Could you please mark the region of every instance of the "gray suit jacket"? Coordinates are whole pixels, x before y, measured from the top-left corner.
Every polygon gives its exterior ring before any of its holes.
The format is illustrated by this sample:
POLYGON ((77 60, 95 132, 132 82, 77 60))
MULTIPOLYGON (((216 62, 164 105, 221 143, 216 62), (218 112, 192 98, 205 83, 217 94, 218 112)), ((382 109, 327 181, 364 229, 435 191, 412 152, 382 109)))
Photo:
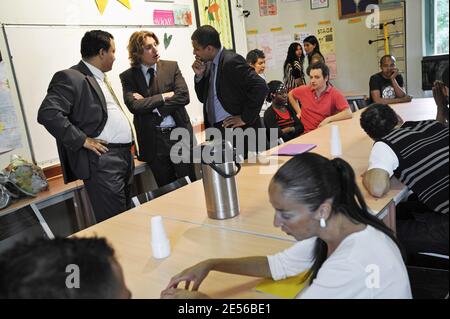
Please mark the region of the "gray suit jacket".
POLYGON ((88 179, 90 175, 88 152, 92 152, 82 147, 87 137, 96 137, 102 132, 107 120, 107 110, 105 98, 100 87, 93 75, 84 63, 80 61, 80 63, 66 70, 57 72, 53 77, 49 85, 46 96, 42 103, 38 112, 38 122, 46 127, 50 134, 54 136, 57 142, 58 150, 65 183, 80 179, 88 179))

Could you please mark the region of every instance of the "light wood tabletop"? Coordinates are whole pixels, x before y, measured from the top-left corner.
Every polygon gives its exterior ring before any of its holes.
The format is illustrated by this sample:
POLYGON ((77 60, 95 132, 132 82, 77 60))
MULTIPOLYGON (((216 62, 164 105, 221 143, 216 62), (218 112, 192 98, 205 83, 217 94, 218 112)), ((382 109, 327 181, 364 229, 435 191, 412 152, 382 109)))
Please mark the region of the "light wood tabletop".
MULTIPOLYGON (((204 259, 219 257, 224 258, 257 255, 269 255, 287 248, 293 244, 292 239, 273 226, 273 210, 269 202, 267 189, 273 173, 261 174, 262 165, 246 163, 237 178, 238 190, 241 210, 240 215, 232 219, 219 221, 207 218, 202 181, 198 181, 142 205, 75 234, 74 236, 96 236, 106 237, 115 249, 119 261, 123 267, 126 281, 135 298, 159 298, 160 291, 165 288, 171 277, 188 267, 204 259), (172 253, 168 258, 160 260, 154 259, 151 254, 150 233, 150 218, 155 215, 161 215, 171 244, 172 253)), ((357 180, 370 208, 376 213, 386 208, 405 187, 394 180, 391 191, 381 199, 372 198, 361 185, 361 175, 367 168, 368 158, 373 142, 366 135, 359 126, 360 111, 350 120, 334 123, 339 126, 343 148, 343 158, 349 162, 355 171, 357 180)), ((261 279, 212 272, 204 282, 201 290, 215 298, 272 298, 253 289, 261 279)), ((412 102, 393 106, 404 120, 416 120, 431 119, 437 116, 433 99, 417 99, 412 102)), ((288 143, 312 143, 318 145, 313 151, 330 158, 330 126, 325 126, 300 137, 288 143)), ((282 165, 290 157, 275 157, 277 165, 282 165)))
MULTIPOLYGON (((171 255, 164 259, 156 259, 152 256, 151 239, 151 221, 148 215, 136 213, 135 211, 127 211, 108 220, 86 229, 73 235, 79 237, 91 237, 95 235, 101 237, 106 237, 115 250, 119 263, 123 266, 125 281, 134 298, 159 298, 161 291, 167 286, 171 277, 183 270, 205 259, 212 258, 228 258, 250 256, 263 256, 272 254, 287 248, 293 244, 286 241, 262 237, 224 229, 171 220, 163 219, 163 223, 171 245, 171 255)), ((225 299, 230 298, 274 298, 272 296, 259 292, 254 289, 261 279, 244 276, 233 275, 216 272, 211 272, 201 286, 201 291, 210 295, 215 298, 225 299)))
MULTIPOLYGON (((161 215, 165 217, 201 224, 205 224, 290 240, 293 239, 273 226, 274 212, 270 204, 267 191, 271 179, 277 168, 291 157, 279 157, 274 159, 278 165, 272 168, 270 173, 266 174, 264 165, 246 163, 237 177, 237 183, 240 206, 240 216, 227 220, 214 220, 207 217, 205 199, 202 181, 198 181, 168 194, 141 205, 133 210, 146 215, 161 215)), ((339 127, 343 150, 342 158, 349 162, 355 172, 357 182, 370 209, 375 214, 385 211, 390 203, 406 188, 394 178, 389 193, 382 198, 375 198, 368 193, 362 184, 362 174, 367 170, 369 155, 373 142, 361 128, 359 123, 362 110, 354 113, 353 119, 332 123, 339 127)), ((401 115, 404 120, 415 120, 430 119, 436 117, 436 109, 433 99, 416 99, 409 103, 393 105, 394 109, 401 115)), ((327 125, 286 143, 289 144, 302 143, 318 145, 311 151, 330 158, 330 134, 331 126, 327 125)), ((276 148, 267 152, 272 153, 276 148)))

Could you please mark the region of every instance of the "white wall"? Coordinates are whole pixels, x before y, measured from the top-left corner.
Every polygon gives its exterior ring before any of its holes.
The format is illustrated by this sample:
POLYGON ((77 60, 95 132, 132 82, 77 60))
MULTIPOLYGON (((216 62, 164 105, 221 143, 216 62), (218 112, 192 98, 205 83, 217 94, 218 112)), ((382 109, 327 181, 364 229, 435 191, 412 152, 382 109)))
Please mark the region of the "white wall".
POLYGON ((424 55, 424 28, 425 24, 423 12, 424 12, 424 0, 406 0, 406 7, 407 53, 407 61, 408 93, 415 97, 424 97, 425 93, 421 88, 422 75, 421 62, 424 55))
MULTIPOLYGON (((270 28, 277 27, 283 27, 282 33, 287 33, 292 35, 292 42, 294 42, 294 33, 305 32, 307 31, 315 34, 317 30, 319 21, 330 20, 332 25, 335 29, 335 37, 337 61, 337 70, 338 76, 333 82, 335 86, 345 91, 355 91, 368 94, 368 80, 370 75, 378 71, 378 62, 376 45, 368 46, 368 40, 377 38, 377 31, 368 29, 365 24, 365 17, 362 17, 362 21, 354 24, 349 24, 349 20, 339 20, 338 13, 338 2, 335 0, 329 0, 329 8, 310 10, 310 0, 303 0, 292 2, 287 2, 278 1, 278 15, 274 16, 260 17, 258 7, 258 1, 252 1, 246 0, 244 4, 245 9, 251 12, 250 16, 246 20, 246 30, 252 30, 256 29, 258 33, 265 33, 270 32, 270 28), (306 28, 295 28, 294 26, 300 24, 307 24, 306 28)), ((281 64, 275 69, 267 70, 266 74, 269 80, 278 79, 282 79, 283 70, 281 64)))
MULTIPOLYGON (((278 16, 259 17, 258 1, 248 0, 243 2, 245 9, 250 11, 251 15, 245 21, 247 30, 256 30, 260 33, 270 32, 270 28, 277 27, 283 27, 282 33, 294 34, 303 31, 316 32, 320 20, 330 20, 335 30, 338 76, 333 82, 335 86, 345 91, 368 93, 368 84, 370 76, 379 71, 377 49, 377 45, 368 46, 368 40, 377 38, 377 31, 366 28, 364 15, 361 23, 349 24, 349 19, 339 20, 338 15, 338 0, 329 0, 329 8, 314 10, 310 10, 310 0, 300 0, 292 2, 287 2, 278 1, 278 16), (307 23, 307 28, 295 28, 294 25, 307 23)), ((421 90, 421 63, 423 48, 422 42, 423 34, 423 12, 422 8, 424 0, 406 0, 407 57, 408 61, 407 72, 408 93, 418 97, 424 96, 421 90)), ((282 64, 275 69, 267 70, 266 74, 269 80, 282 79, 282 64)), ((390 32, 402 31, 401 26, 391 27, 390 32)))

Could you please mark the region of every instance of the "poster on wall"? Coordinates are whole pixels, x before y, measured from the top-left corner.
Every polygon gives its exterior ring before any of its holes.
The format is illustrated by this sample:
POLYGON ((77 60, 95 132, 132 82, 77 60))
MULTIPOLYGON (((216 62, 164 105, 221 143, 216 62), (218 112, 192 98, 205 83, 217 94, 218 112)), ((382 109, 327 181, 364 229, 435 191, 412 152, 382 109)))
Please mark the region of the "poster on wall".
POLYGON ((319 27, 317 30, 317 38, 320 44, 321 53, 324 55, 326 63, 330 69, 330 78, 334 80, 337 76, 336 53, 336 48, 334 32, 334 26, 327 26, 325 27, 319 27))
POLYGON ((379 5, 380 0, 338 0, 338 4, 339 16, 340 19, 343 19, 370 14, 366 12, 367 6, 372 5, 379 5))
POLYGON ((277 15, 277 0, 259 0, 259 6, 260 16, 270 16, 277 15))
POLYGON ((175 25, 192 25, 192 16, 191 9, 189 5, 184 5, 176 4, 173 6, 173 10, 174 20, 175 25))
POLYGON ((156 25, 163 25, 170 26, 175 24, 174 19, 174 12, 171 10, 154 10, 153 13, 153 23, 156 25))
POLYGON ((273 44, 274 41, 272 33, 263 33, 256 36, 257 48, 263 51, 266 57, 266 67, 269 68, 274 68, 275 64, 273 52, 274 45, 273 44))
POLYGON ((330 7, 329 6, 329 0, 310 0, 310 6, 311 10, 326 8, 330 7))
POLYGON ((0 59, 0 154, 8 152, 18 148, 22 147, 21 142, 21 136, 18 121, 12 100, 9 86, 5 71, 5 63, 0 59))
POLYGON ((224 47, 228 49, 235 50, 235 43, 233 29, 232 24, 231 5, 230 0, 198 0, 194 1, 195 7, 196 12, 198 19, 197 18, 198 27, 204 25, 210 25, 214 27, 219 33, 221 42, 224 47))
POLYGON ((304 32, 294 33, 294 41, 300 43, 301 47, 302 45, 303 53, 306 54, 304 48, 304 39, 311 35, 312 35, 312 33, 308 31, 302 31, 304 32))

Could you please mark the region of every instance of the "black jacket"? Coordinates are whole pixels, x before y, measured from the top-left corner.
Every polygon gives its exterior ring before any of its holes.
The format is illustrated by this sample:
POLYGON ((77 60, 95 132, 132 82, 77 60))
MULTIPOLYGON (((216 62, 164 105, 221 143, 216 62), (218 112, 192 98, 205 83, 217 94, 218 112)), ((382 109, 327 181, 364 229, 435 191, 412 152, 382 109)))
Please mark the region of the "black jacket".
POLYGON ((96 137, 102 132, 107 120, 107 110, 105 98, 100 87, 93 75, 84 63, 80 61, 80 63, 66 70, 57 72, 53 77, 50 83, 45 97, 38 111, 38 122, 43 125, 56 140, 64 179, 65 183, 80 179, 88 179, 90 175, 88 152, 92 152, 83 147, 86 137, 96 137))
MULTIPOLYGON (((232 115, 240 115, 243 121, 248 125, 259 124, 259 113, 268 91, 267 85, 264 79, 257 74, 247 63, 243 57, 231 51, 223 49, 217 70, 216 87, 218 98, 225 110, 232 115)), ((207 100, 209 87, 209 76, 210 72, 209 67, 200 81, 195 83, 195 88, 198 99, 205 105, 203 109, 206 128, 212 126, 207 120, 205 104, 207 100)))

